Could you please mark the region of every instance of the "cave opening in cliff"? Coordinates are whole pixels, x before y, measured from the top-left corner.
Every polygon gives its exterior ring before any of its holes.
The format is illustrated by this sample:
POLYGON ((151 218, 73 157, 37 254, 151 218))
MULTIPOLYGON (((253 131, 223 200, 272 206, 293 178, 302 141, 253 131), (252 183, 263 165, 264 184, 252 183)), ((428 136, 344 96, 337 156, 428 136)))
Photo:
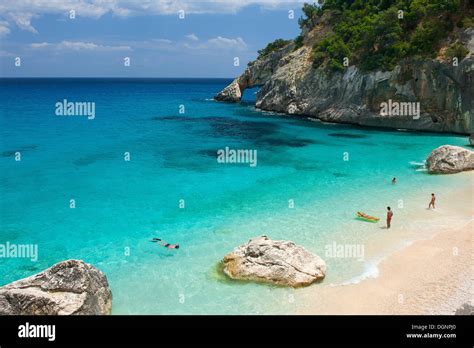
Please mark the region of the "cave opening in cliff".
POLYGON ((257 97, 257 94, 260 89, 260 86, 255 86, 257 87, 248 88, 243 91, 242 94, 241 102, 245 104, 248 104, 255 105, 257 97))

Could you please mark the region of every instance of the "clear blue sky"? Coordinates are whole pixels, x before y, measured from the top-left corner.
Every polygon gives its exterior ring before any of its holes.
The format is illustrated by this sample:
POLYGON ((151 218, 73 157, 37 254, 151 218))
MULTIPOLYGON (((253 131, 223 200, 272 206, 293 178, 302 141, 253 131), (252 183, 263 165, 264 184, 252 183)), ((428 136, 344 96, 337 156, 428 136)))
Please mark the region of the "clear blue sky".
POLYGON ((258 50, 277 38, 291 39, 299 34, 298 19, 301 15, 302 1, 246 0, 169 1, 165 0, 110 0, 106 3, 94 0, 85 1, 23 0, 2 0, 0 6, 0 77, 197 77, 233 77, 242 72, 249 61, 255 59, 258 50), (124 57, 130 57, 131 67, 124 67, 124 57), (15 57, 21 57, 21 67, 15 67, 15 57), (234 57, 240 58, 240 67, 234 67, 234 57), (289 10, 295 10, 294 19, 289 18, 289 10), (76 18, 70 20, 70 10, 74 10, 76 18), (184 19, 179 18, 180 10, 184 11, 184 19))

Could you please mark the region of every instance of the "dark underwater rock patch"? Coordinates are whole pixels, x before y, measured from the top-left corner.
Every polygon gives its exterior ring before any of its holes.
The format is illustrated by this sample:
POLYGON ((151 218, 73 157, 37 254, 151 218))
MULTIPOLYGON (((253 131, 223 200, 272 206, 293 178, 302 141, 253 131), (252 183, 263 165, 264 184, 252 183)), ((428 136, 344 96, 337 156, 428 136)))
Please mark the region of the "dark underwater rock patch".
POLYGON ((318 144, 321 143, 310 139, 294 139, 272 138, 265 138, 263 139, 259 139, 258 142, 259 144, 266 145, 277 146, 292 147, 296 148, 303 147, 314 144, 318 144))
POLYGON ((332 137, 344 138, 357 139, 367 138, 369 136, 360 134, 341 133, 329 133, 328 135, 332 137))
POLYGON ((17 149, 13 150, 7 150, 0 153, 1 157, 9 157, 14 156, 16 152, 20 152, 20 153, 25 151, 32 150, 37 148, 37 145, 23 145, 25 146, 21 146, 17 149))
POLYGON ((84 156, 74 161, 73 164, 77 166, 86 166, 102 160, 107 160, 116 158, 118 159, 120 158, 120 154, 106 153, 99 153, 95 154, 92 154, 84 156))

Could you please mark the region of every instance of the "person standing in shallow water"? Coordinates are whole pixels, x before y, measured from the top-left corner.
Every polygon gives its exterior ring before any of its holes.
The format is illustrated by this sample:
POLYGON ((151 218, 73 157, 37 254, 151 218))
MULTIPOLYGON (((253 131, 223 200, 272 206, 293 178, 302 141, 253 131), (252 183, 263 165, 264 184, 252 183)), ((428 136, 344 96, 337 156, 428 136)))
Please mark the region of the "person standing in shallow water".
POLYGON ((431 196, 431 201, 430 201, 428 209, 432 208, 435 209, 435 205, 436 197, 434 193, 432 193, 431 196))
POLYGON ((387 207, 387 220, 386 218, 387 224, 387 229, 390 229, 391 225, 391 221, 393 214, 393 212, 392 212, 390 207, 387 207))
POLYGON ((392 180, 392 184, 396 184, 397 182, 397 180, 395 176, 392 180))

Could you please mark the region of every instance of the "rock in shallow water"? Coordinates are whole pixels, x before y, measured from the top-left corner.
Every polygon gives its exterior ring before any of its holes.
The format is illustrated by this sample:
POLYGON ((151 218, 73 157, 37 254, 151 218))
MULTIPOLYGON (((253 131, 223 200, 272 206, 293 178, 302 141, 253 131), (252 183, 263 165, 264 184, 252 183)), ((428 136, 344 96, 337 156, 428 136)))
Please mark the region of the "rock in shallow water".
POLYGON ((443 145, 432 151, 427 160, 427 168, 430 173, 441 174, 446 174, 457 173, 463 171, 474 170, 474 152, 470 150, 461 147, 448 145, 443 145))
POLYGON ((237 80, 234 80, 232 83, 214 97, 216 99, 214 100, 223 101, 234 102, 238 102, 241 100, 242 94, 241 89, 237 80))
POLYGON ((112 303, 112 294, 106 276, 99 270, 89 264, 76 260, 68 260, 58 263, 40 273, 0 287, 0 315, 103 315, 111 313, 112 303))
POLYGON ((238 247, 232 252, 226 255, 223 260, 224 266, 223 270, 226 275, 233 279, 247 280, 270 283, 295 287, 309 285, 318 280, 324 278, 326 271, 326 264, 320 257, 309 252, 305 249, 290 241, 274 241, 265 236, 262 236, 251 239, 245 244, 238 247))

